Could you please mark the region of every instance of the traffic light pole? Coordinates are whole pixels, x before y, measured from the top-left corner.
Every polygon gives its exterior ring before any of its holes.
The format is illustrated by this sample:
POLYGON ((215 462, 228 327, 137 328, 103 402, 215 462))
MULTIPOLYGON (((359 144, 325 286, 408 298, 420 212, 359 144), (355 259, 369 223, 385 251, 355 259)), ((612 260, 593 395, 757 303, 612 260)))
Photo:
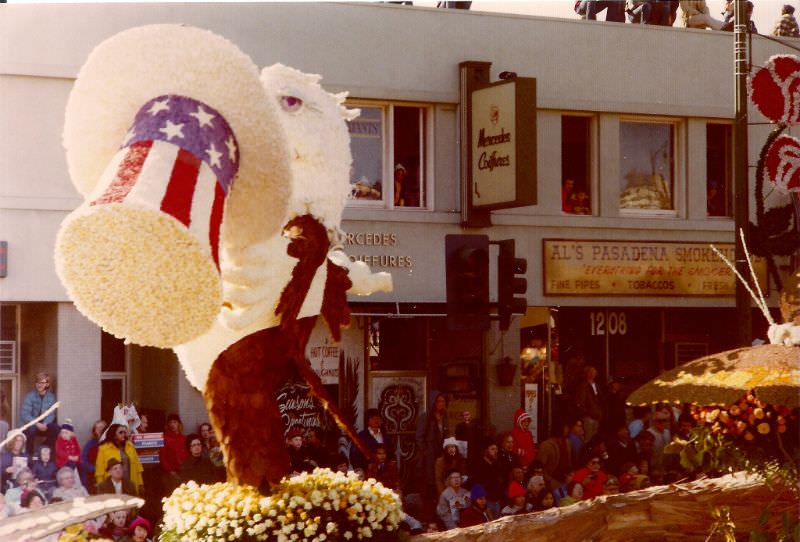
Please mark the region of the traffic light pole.
MULTIPOLYGON (((738 240, 739 231, 743 232, 744 239, 749 242, 749 199, 748 144, 747 124, 748 120, 748 102, 747 87, 748 65, 747 31, 748 23, 745 0, 734 0, 734 57, 735 67, 735 115, 734 138, 734 182, 735 258, 736 268, 742 276, 748 276, 748 269, 743 245, 738 240)), ((735 289, 738 341, 741 346, 750 346, 752 337, 751 299, 742 281, 735 281, 735 289)), ((763 197, 760 193, 755 197, 763 197)))

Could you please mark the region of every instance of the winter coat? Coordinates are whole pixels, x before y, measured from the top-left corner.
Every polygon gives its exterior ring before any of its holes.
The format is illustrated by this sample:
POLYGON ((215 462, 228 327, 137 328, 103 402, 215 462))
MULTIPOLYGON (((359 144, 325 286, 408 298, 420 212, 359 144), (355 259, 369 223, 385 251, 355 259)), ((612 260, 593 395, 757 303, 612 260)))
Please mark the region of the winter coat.
POLYGON ((504 492, 506 485, 507 478, 503 470, 503 465, 498 461, 491 463, 484 457, 475 465, 474 470, 470 477, 470 484, 480 484, 486 491, 488 500, 499 503, 505 501, 504 492))
POLYGON ((447 529, 452 529, 458 526, 460 510, 468 509, 471 505, 470 498, 470 493, 465 489, 460 487, 457 491, 448 486, 440 495, 436 510, 437 514, 447 529))
POLYGON ((588 417, 600 421, 603 417, 603 410, 600 398, 599 384, 595 383, 597 390, 596 394, 591 383, 586 380, 582 380, 576 387, 575 394, 575 405, 581 416, 588 417))
POLYGON ((537 454, 537 450, 533 435, 530 430, 524 430, 520 424, 525 419, 530 417, 524 409, 518 408, 514 415, 514 427, 511 432, 514 443, 514 449, 521 467, 527 467, 532 461, 536 459, 537 454))
POLYGON ((185 435, 168 431, 164 431, 164 446, 159 450, 160 464, 163 470, 170 473, 174 473, 178 471, 181 465, 189 456, 185 443, 186 439, 185 435))
POLYGON ((220 470, 207 458, 202 456, 198 457, 189 456, 181 465, 178 472, 178 476, 182 482, 194 481, 201 485, 204 484, 212 484, 223 481, 224 476, 220 476, 220 470))
POLYGON ((129 465, 129 479, 138 492, 143 486, 143 468, 139 460, 138 455, 132 442, 126 441, 122 452, 111 440, 99 445, 96 463, 95 480, 98 485, 104 481, 109 477, 107 471, 107 463, 110 458, 114 457, 121 461, 121 454, 125 452, 129 465))
POLYGON ((495 519, 493 512, 488 508, 480 510, 474 506, 471 506, 464 510, 460 511, 459 518, 458 527, 467 527, 476 525, 486 523, 495 519))
POLYGON ((424 475, 429 484, 434 485, 435 467, 435 462, 441 453, 443 441, 449 434, 449 429, 447 416, 445 411, 441 421, 441 429, 437 423, 436 418, 433 412, 436 400, 441 394, 438 390, 432 390, 429 395, 428 410, 419 417, 415 438, 418 449, 422 452, 424 475))
POLYGON ((55 448, 55 463, 59 469, 70 462, 70 466, 77 466, 81 461, 81 449, 77 439, 74 435, 69 438, 65 439, 60 436, 56 439, 55 448), (67 458, 70 456, 76 456, 78 457, 77 461, 72 461, 67 458))
MULTIPOLYGON (((20 415, 20 419, 21 425, 27 424, 39 416, 53 405, 55 404, 56 400, 55 396, 52 392, 48 391, 42 396, 35 389, 27 394, 24 398, 20 415)), ((40 421, 39 423, 49 424, 55 422, 56 416, 56 412, 54 411, 40 421)))
POLYGON ((602 495, 604 484, 608 477, 602 470, 598 470, 596 473, 592 473, 587 467, 583 467, 575 472, 573 476, 573 480, 582 483, 584 490, 583 495, 583 499, 586 500, 602 495))

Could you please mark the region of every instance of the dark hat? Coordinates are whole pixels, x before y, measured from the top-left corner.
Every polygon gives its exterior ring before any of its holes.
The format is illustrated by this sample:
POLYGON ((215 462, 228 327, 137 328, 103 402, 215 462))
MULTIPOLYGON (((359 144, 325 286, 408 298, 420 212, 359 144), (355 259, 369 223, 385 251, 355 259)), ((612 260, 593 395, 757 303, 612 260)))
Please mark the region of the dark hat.
POLYGON ((470 497, 473 502, 477 499, 483 497, 487 497, 487 492, 481 484, 474 484, 471 489, 470 497))
POLYGON ((166 422, 167 420, 167 423, 173 420, 175 420, 179 422, 180 423, 182 423, 180 418, 178 414, 176 413, 170 413, 167 417, 166 422))
POLYGON ((785 14, 792 14, 795 12, 795 8, 789 4, 785 4, 782 8, 782 13, 785 14))
POLYGON ((67 430, 71 432, 74 432, 74 426, 71 421, 71 420, 67 419, 62 425, 61 423, 60 429, 63 430, 67 430))
POLYGON ((106 470, 109 471, 116 465, 121 465, 122 463, 119 459, 115 457, 112 457, 108 459, 106 467, 106 470))

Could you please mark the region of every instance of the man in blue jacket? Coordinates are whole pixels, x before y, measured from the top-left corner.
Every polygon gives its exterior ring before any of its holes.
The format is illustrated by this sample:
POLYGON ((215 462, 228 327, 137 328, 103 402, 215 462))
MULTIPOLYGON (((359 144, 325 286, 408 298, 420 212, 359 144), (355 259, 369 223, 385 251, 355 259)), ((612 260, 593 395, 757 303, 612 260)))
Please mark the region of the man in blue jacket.
MULTIPOLYGON (((24 425, 35 419, 50 408, 56 401, 54 393, 50 391, 51 379, 48 373, 40 372, 35 375, 35 388, 24 397, 21 414, 21 423, 24 425)), ((32 457, 34 446, 34 437, 38 435, 46 435, 46 443, 53 450, 60 429, 56 421, 56 415, 55 411, 24 431, 27 438, 27 453, 32 457)))

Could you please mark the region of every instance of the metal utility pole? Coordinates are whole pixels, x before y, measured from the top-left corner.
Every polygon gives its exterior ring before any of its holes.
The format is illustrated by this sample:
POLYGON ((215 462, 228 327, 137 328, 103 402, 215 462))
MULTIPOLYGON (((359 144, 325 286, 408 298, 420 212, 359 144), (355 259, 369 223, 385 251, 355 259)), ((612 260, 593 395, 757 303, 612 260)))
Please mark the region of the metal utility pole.
MULTIPOLYGON (((734 186, 735 252, 736 268, 743 277, 749 276, 748 268, 745 257, 744 248, 739 240, 739 230, 743 231, 745 240, 749 243, 749 181, 748 158, 748 107, 747 82, 749 64, 748 45, 748 19, 745 0, 734 0, 734 52, 735 74, 735 116, 734 139, 734 186)), ((740 346, 750 346, 752 339, 751 299, 743 284, 739 280, 735 281, 736 291, 737 335, 740 346)), ((762 197, 757 193, 755 197, 762 197)))

